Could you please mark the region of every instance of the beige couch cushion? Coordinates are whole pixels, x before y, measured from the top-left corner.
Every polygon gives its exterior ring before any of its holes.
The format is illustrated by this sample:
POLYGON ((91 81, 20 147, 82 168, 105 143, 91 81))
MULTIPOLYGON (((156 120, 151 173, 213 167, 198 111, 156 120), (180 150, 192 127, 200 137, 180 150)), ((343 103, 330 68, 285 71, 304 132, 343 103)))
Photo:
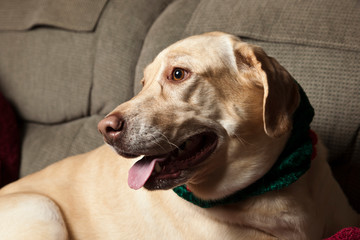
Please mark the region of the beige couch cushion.
POLYGON ((0 29, 12 31, 17 30, 26 30, 38 26, 44 25, 73 30, 76 31, 91 31, 94 29, 98 19, 107 1, 108 0, 87 1, 89 0, 55 0, 57 1, 49 0, 28 0, 24 1, 20 0, 2 0, 0 3, 0 29))
POLYGON ((88 151, 104 143, 97 129, 97 122, 117 105, 132 97, 134 72, 144 39, 152 23, 168 4, 169 0, 125 0, 93 1, 77 0, 65 1, 35 0, 23 1, 5 0, 0 3, 0 26, 0 90, 15 106, 23 122, 23 134, 21 175, 27 175, 67 156, 88 151))
POLYGON ((7 97, 11 99, 22 117, 28 121, 40 123, 52 124, 79 118, 86 115, 89 107, 90 88, 92 83, 94 51, 95 40, 93 30, 107 1, 101 1, 88 7, 89 13, 82 10, 85 4, 84 0, 66 1, 46 1, 42 0, 14 1, 1 1, 0 9, 4 12, 0 16, 1 51, 0 58, 0 67, 1 89, 7 97))
MULTIPOLYGON (((315 108, 316 114, 312 127, 318 132, 330 150, 330 159, 343 161, 360 160, 360 84, 359 80, 360 70, 360 6, 357 0, 345 1, 297 1, 281 0, 277 1, 263 0, 248 1, 242 0, 228 0, 224 1, 208 0, 199 1, 179 0, 170 5, 158 19, 152 27, 145 41, 143 50, 137 66, 136 83, 142 78, 142 70, 161 49, 181 38, 191 35, 211 31, 224 31, 240 36, 243 40, 260 45, 272 56, 278 59, 290 72, 304 88, 315 108), (178 24, 173 20, 175 16, 181 16, 178 24), (189 9, 181 7, 190 5, 189 9)), ((139 92, 140 86, 135 85, 135 92, 139 92)))

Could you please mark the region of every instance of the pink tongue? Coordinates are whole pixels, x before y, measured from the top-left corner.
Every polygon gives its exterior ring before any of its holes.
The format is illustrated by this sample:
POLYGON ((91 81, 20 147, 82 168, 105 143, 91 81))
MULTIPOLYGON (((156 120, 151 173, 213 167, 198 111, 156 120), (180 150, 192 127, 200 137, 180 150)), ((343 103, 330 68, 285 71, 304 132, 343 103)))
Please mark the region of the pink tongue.
POLYGON ((164 158, 146 159, 145 156, 144 158, 138 161, 133 165, 129 171, 128 178, 128 184, 130 188, 137 190, 144 186, 144 185, 150 176, 155 166, 156 162, 160 162, 166 159, 164 158))

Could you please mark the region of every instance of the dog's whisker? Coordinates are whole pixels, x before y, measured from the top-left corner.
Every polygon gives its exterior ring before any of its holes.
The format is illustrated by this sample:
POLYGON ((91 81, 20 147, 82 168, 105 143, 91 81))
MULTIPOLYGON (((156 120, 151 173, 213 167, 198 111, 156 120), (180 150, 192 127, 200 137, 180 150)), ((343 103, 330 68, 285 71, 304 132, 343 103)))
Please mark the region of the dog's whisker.
POLYGON ((243 138, 235 134, 236 135, 234 135, 241 144, 246 145, 252 145, 243 138))
POLYGON ((167 137, 162 133, 159 131, 157 132, 166 140, 168 144, 173 146, 178 149, 180 149, 177 145, 171 142, 168 138, 169 137, 167 137))
POLYGON ((154 135, 155 133, 158 137, 158 134, 160 138, 161 136, 169 145, 173 146, 178 149, 180 148, 174 143, 170 141, 166 135, 165 135, 160 131, 156 129, 152 129, 154 130, 154 135))
POLYGON ((153 138, 155 139, 150 142, 152 142, 159 146, 162 150, 166 151, 166 150, 162 145, 158 143, 158 139, 152 134, 150 134, 152 138, 153 138))

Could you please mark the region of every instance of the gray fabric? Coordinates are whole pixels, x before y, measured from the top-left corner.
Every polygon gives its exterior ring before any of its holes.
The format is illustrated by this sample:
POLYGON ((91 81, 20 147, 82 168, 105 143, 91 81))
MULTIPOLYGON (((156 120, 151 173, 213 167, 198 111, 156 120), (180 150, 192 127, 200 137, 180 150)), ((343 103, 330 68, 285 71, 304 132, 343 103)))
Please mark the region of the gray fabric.
POLYGON ((9 100, 13 103, 21 117, 27 121, 48 124, 53 124, 76 119, 86 116, 89 108, 90 89, 92 84, 95 41, 94 34, 77 33, 54 29, 39 28, 35 30, 18 32, 0 32, 0 89, 9 100))
MULTIPOLYGON (((175 2, 166 9, 154 24, 148 34, 138 63, 135 84, 142 78, 142 70, 157 54, 161 49, 184 37, 209 31, 222 31, 238 35, 246 41, 262 46, 268 54, 277 58, 303 86, 315 108, 316 114, 312 127, 318 131, 330 151, 330 159, 344 161, 352 160, 360 161, 359 151, 360 147, 359 137, 360 119, 360 84, 359 80, 360 72, 360 5, 358 0, 344 1, 290 1, 286 0, 272 1, 257 0, 253 1, 237 0, 215 1, 217 0, 190 1, 192 5, 184 10, 181 5, 189 4, 189 1, 181 0, 175 2), (178 15, 182 16, 178 24, 170 22, 171 16, 178 15)), ((135 93, 139 91, 140 85, 135 85, 135 93)))
MULTIPOLYGON (((11 13, 0 19, 0 26, 7 26, 6 30, 0 28, 0 90, 13 104, 24 123, 24 130, 22 148, 21 176, 27 175, 67 156, 89 151, 104 142, 97 130, 97 122, 117 105, 130 98, 133 92, 133 81, 136 63, 142 47, 143 41, 150 27, 160 13, 172 1, 168 0, 111 0, 106 4, 102 1, 104 8, 99 7, 100 3, 92 3, 95 1, 76 1, 63 5, 56 3, 48 5, 48 1, 37 1, 33 7, 22 1, 7 2, 8 10, 27 8, 24 19, 14 19, 23 23, 27 23, 28 17, 33 10, 41 15, 34 14, 34 19, 39 20, 27 25, 8 24, 11 13), (52 18, 42 17, 54 12, 58 14, 58 23, 54 23, 52 18), (76 14, 86 15, 77 20, 76 14), (77 5, 83 5, 84 9, 77 9, 77 5)), ((21 18, 21 14, 16 13, 12 17, 21 18)))
POLYGON ((44 168, 50 164, 69 156, 89 151, 95 148, 103 143, 102 138, 96 129, 98 121, 104 116, 94 115, 94 116, 60 124, 53 125, 52 126, 34 123, 27 123, 24 127, 24 137, 21 152, 21 170, 20 175, 23 176, 27 175, 33 172, 44 168))
POLYGON ((96 32, 97 36, 94 67, 93 76, 93 83, 90 102, 91 101, 90 114, 94 114, 99 113, 106 114, 119 104, 129 99, 133 96, 133 86, 135 74, 135 69, 142 47, 144 39, 150 27, 157 17, 167 5, 171 1, 167 0, 144 0, 138 1, 129 0, 127 1, 122 1, 122 4, 115 4, 115 2, 109 2, 109 6, 106 8, 100 21, 96 32))
POLYGON ((82 0, 33 0, 0 0, 0 30, 25 30, 37 26, 45 25, 74 30, 77 31, 90 31, 94 29, 98 18, 107 0, 98 0, 94 1, 82 0))
POLYGON ((203 0, 195 10, 190 21, 185 30, 185 35, 190 35, 222 29, 228 32, 240 34, 251 38, 268 41, 285 42, 325 47, 354 50, 360 50, 360 2, 356 0, 337 1, 321 0, 292 1, 286 0, 255 0, 251 1, 241 0, 226 0, 222 1, 214 0, 203 0))

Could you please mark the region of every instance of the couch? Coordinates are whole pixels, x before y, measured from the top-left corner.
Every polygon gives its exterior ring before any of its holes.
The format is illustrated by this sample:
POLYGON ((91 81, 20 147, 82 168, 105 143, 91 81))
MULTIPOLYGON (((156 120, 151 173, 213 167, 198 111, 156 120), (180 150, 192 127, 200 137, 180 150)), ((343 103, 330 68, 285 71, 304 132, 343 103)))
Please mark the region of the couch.
POLYGON ((86 152, 104 143, 97 129, 97 122, 119 104, 129 99, 141 89, 140 82, 143 75, 143 69, 163 48, 184 37, 210 31, 222 31, 238 35, 245 41, 262 46, 268 54, 276 58, 304 88, 316 112, 312 125, 329 149, 329 160, 338 179, 353 205, 359 210, 360 192, 359 186, 360 154, 360 5, 358 0, 337 1, 333 0, 276 0, 131 0, 1 0, 0 5, 0 91, 15 110, 18 120, 21 141, 20 152, 20 177, 30 174, 70 155, 86 152))

